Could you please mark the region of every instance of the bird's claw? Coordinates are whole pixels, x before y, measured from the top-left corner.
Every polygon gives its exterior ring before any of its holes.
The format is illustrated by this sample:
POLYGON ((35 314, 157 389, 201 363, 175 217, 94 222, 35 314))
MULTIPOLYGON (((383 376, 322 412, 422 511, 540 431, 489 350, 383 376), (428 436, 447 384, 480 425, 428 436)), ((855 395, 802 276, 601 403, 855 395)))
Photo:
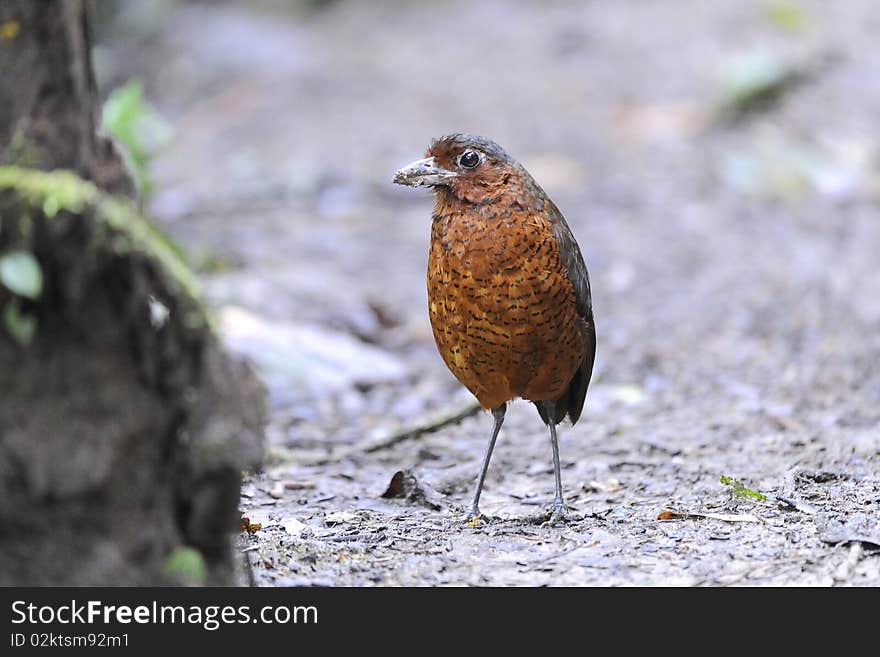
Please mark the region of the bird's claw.
POLYGON ((551 508, 548 524, 552 526, 561 523, 566 524, 574 519, 573 515, 568 510, 563 503, 555 502, 551 508))
POLYGON ((465 516, 464 520, 467 525, 473 528, 475 528, 483 524, 485 524, 486 518, 479 510, 478 508, 472 508, 465 516))
POLYGON ((543 527, 551 527, 560 524, 570 524, 583 518, 565 507, 564 503, 558 502, 554 502, 554 504, 545 512, 534 518, 535 523, 543 527))

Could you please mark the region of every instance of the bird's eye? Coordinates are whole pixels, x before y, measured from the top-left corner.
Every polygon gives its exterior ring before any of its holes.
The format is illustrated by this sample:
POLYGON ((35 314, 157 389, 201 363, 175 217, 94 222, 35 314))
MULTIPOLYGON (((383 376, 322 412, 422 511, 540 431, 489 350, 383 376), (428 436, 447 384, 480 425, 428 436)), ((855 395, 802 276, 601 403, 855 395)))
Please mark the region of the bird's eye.
POLYGON ((480 160, 479 155, 474 151, 468 151, 463 152, 459 159, 459 164, 463 167, 468 168, 472 168, 476 167, 480 160))

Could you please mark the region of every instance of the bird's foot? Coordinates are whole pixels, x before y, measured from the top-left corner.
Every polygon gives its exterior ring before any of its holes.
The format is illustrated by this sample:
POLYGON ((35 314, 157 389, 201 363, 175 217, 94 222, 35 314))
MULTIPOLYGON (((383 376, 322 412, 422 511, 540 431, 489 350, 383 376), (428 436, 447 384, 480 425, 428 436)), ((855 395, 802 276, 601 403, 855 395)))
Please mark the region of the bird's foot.
POLYGON ((572 513, 565 506, 564 502, 556 500, 549 511, 549 518, 547 522, 548 525, 553 526, 560 523, 567 524, 576 519, 572 513))
POLYGON ((556 526, 560 524, 570 524, 581 520, 582 516, 570 510, 560 501, 556 501, 548 510, 530 519, 534 523, 543 527, 548 526, 556 526))
POLYGON ((472 527, 477 527, 486 523, 486 518, 480 511, 478 507, 474 506, 467 512, 464 518, 464 523, 472 527))

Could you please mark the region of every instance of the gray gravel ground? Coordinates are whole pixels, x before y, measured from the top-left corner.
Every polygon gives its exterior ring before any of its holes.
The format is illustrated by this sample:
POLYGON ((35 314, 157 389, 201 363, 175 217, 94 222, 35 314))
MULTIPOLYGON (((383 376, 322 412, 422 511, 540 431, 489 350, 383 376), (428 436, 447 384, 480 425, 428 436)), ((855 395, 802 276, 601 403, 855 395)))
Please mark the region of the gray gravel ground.
POLYGON ((156 193, 150 211, 193 255, 231 346, 255 357, 272 392, 271 461, 243 489, 242 512, 262 529, 238 539, 258 585, 880 585, 880 212, 880 54, 875 39, 880 20, 871 0, 834 2, 388 2, 339 1, 320 9, 283 13, 258 5, 182 3, 164 19, 159 33, 124 44, 155 103, 175 130, 172 144, 155 160, 156 193), (562 209, 580 242, 591 273, 599 341, 597 368, 581 423, 561 430, 566 499, 580 518, 564 526, 543 526, 539 516, 553 495, 549 440, 531 404, 513 405, 490 470, 482 505, 490 520, 475 527, 462 522, 491 422, 488 413, 369 452, 388 436, 448 415, 471 403, 436 355, 427 321, 423 280, 431 209, 428 195, 388 184, 394 168, 420 156, 431 137, 458 130, 493 136, 526 165, 562 209), (720 109, 765 76, 786 81, 777 104, 734 117, 720 109), (407 499, 382 499, 394 472, 410 472, 416 491, 407 499), (734 477, 769 499, 732 497, 721 476, 734 477))

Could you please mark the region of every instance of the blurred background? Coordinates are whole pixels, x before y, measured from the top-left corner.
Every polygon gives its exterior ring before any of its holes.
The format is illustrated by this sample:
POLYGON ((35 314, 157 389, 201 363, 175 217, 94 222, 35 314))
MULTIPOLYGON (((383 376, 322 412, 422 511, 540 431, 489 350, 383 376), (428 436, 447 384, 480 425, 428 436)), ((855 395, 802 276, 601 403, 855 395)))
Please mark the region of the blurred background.
MULTIPOLYGON (((336 447, 387 437, 424 419, 466 408, 472 401, 446 370, 435 351, 426 313, 424 278, 432 201, 428 192, 390 185, 393 170, 421 156, 432 138, 459 131, 491 136, 524 164, 560 207, 579 241, 591 274, 599 346, 596 372, 583 421, 570 434, 562 456, 578 463, 566 478, 591 481, 597 450, 658 445, 670 455, 699 448, 707 482, 727 470, 746 470, 755 454, 774 454, 782 460, 758 481, 804 462, 859 470, 877 459, 875 427, 880 416, 880 222, 876 211, 880 193, 880 50, 876 46, 880 15, 872 1, 747 0, 734 3, 687 1, 424 2, 131 0, 97 4, 99 40, 94 62, 108 102, 104 120, 135 151, 146 211, 181 244, 199 273, 228 345, 253 359, 270 389, 272 462, 266 474, 246 486, 245 499, 266 500, 282 478, 303 475, 293 464, 324 458, 336 447)), ((546 459, 543 431, 531 409, 522 403, 507 426, 523 435, 521 452, 501 450, 492 472, 528 472, 528 459, 546 459)), ((489 421, 481 415, 435 443, 463 462, 460 489, 469 489, 489 421)), ((685 496, 700 474, 686 484, 670 478, 652 492, 685 496)), ((343 474, 379 492, 387 479, 367 479, 349 467, 343 474)), ((406 459, 441 469, 446 462, 414 453, 406 459)), ((534 482, 550 492, 550 476, 534 482)))
POLYGON ((97 70, 102 88, 117 91, 114 118, 139 141, 148 212, 188 250, 233 346, 257 359, 286 418, 283 439, 318 447, 388 427, 431 408, 466 400, 434 352, 425 310, 424 272, 430 220, 430 194, 390 185, 392 171, 422 154, 432 138, 457 130, 490 136, 525 164, 563 211, 579 240, 592 275, 599 339, 598 382, 630 385, 696 375, 703 386, 758 386, 763 393, 787 380, 807 388, 822 376, 820 358, 838 350, 857 355, 874 342, 880 314, 877 248, 879 53, 873 45, 880 18, 867 0, 835 3, 765 0, 731 3, 677 2, 479 2, 224 1, 140 0, 98 4, 97 70))

